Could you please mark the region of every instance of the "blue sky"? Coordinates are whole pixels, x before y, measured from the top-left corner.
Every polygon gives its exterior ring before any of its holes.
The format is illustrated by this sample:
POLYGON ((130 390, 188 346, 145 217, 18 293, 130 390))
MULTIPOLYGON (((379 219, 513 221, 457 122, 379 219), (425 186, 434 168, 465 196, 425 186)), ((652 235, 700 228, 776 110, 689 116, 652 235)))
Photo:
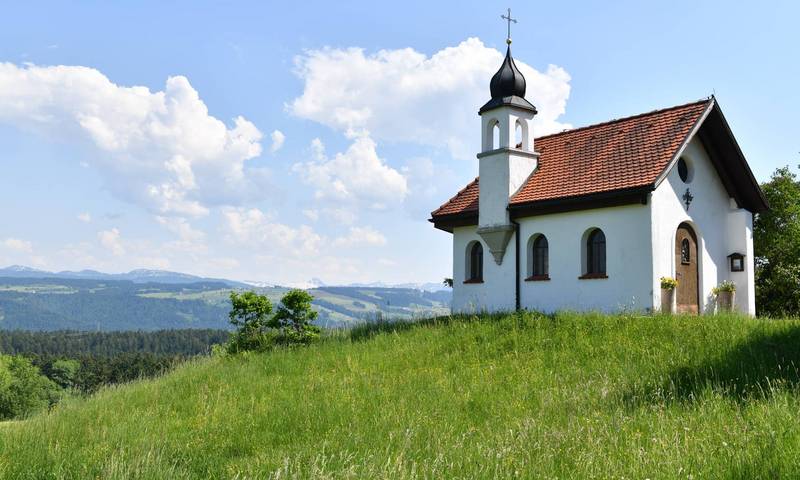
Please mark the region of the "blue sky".
POLYGON ((427 223, 428 214, 477 174, 478 108, 488 97, 488 82, 504 50, 505 26, 499 17, 509 5, 520 22, 513 27, 514 53, 528 79, 528 98, 540 109, 536 135, 688 102, 715 93, 756 176, 763 181, 779 166, 800 164, 800 144, 796 116, 800 109, 797 20, 800 10, 795 2, 509 2, 405 2, 378 4, 374 2, 150 2, 14 3, 0 19, 0 265, 17 263, 54 270, 91 268, 115 272, 138 268, 160 268, 246 280, 301 285, 315 276, 329 283, 437 281, 451 272, 450 237, 427 223))

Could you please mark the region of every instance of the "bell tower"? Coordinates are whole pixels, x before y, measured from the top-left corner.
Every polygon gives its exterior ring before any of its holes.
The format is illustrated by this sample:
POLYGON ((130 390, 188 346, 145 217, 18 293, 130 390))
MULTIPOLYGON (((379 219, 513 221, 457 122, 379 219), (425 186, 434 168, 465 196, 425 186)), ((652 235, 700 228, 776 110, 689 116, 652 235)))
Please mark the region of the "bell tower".
POLYGON ((503 16, 509 23, 509 34, 507 52, 501 67, 492 78, 490 84, 491 99, 480 108, 482 144, 482 150, 477 156, 479 160, 479 223, 477 232, 487 244, 497 264, 501 265, 508 244, 515 230, 508 211, 509 200, 535 171, 538 163, 538 154, 534 151, 533 128, 533 119, 537 112, 536 108, 525 99, 526 80, 516 66, 510 50, 510 22, 517 22, 510 18, 510 10, 508 17, 503 16))

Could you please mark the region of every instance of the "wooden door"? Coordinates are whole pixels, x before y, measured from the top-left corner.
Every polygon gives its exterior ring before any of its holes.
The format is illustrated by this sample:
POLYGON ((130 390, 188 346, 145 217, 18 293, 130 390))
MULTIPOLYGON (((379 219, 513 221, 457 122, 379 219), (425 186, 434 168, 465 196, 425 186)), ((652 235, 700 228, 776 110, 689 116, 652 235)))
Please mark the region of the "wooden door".
POLYGON ((676 294, 677 298, 677 311, 680 313, 698 313, 699 309, 698 304, 698 260, 697 239, 693 230, 688 224, 681 224, 678 228, 675 241, 675 254, 676 278, 678 281, 678 285, 676 294))

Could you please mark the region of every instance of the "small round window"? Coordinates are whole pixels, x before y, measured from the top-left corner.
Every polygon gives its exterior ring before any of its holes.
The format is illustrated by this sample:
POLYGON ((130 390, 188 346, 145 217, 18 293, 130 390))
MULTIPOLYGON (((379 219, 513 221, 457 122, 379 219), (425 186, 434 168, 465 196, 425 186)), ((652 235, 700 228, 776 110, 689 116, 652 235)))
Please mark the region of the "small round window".
POLYGON ((680 158, 678 162, 678 173, 681 180, 685 183, 691 183, 691 173, 689 165, 684 158, 680 158))

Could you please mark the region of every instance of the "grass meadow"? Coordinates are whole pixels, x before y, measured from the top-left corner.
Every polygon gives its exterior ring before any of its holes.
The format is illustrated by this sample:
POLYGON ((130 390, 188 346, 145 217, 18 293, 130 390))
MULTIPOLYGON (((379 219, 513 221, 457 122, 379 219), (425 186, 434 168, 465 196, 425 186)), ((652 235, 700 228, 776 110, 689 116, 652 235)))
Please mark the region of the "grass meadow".
POLYGON ((733 316, 612 316, 562 313, 552 316, 522 314, 443 318, 408 324, 367 326, 333 335, 313 347, 228 357, 211 357, 186 364, 160 378, 106 389, 87 399, 69 399, 51 412, 0 427, 0 477, 18 479, 102 478, 106 479, 417 478, 798 478, 800 471, 800 321, 758 320, 733 316))

